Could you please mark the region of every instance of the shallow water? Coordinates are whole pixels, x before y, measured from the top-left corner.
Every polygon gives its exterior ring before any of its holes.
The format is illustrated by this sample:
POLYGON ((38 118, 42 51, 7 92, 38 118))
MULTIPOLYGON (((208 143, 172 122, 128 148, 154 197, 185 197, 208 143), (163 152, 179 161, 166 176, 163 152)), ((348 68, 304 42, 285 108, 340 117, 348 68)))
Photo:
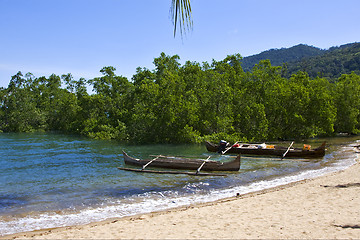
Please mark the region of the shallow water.
POLYGON ((0 134, 0 235, 3 235, 38 229, 89 223, 106 219, 143 213, 196 203, 205 202, 255 191, 321 175, 328 172, 340 170, 352 165, 356 156, 348 144, 357 141, 360 137, 323 139, 306 142, 315 147, 325 140, 329 143, 326 157, 309 161, 302 159, 281 161, 277 158, 254 158, 243 156, 241 170, 225 177, 211 176, 203 177, 182 175, 144 174, 122 171, 115 167, 124 166, 121 150, 125 150, 129 155, 141 158, 159 154, 208 157, 224 161, 228 160, 231 156, 219 156, 213 153, 208 153, 204 145, 162 145, 128 146, 112 141, 98 141, 80 137, 57 134, 34 133, 32 134, 0 134))

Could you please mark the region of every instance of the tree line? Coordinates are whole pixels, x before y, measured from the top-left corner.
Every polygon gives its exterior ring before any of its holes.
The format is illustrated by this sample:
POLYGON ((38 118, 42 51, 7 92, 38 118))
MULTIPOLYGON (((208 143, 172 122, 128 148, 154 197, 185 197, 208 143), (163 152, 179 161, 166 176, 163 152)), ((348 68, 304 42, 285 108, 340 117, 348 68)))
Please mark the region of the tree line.
POLYGON ((240 54, 227 56, 224 60, 200 63, 188 61, 181 66, 179 56, 171 56, 161 53, 160 57, 154 58, 154 70, 138 67, 131 80, 115 74, 116 68, 109 66, 100 70, 103 76, 88 80, 82 78, 75 80, 70 73, 60 76, 54 74, 48 77, 36 77, 29 73, 23 75, 20 71, 12 77, 7 88, 0 88, 0 131, 6 132, 58 131, 66 133, 78 134, 98 139, 115 139, 121 141, 135 143, 189 143, 223 139, 231 141, 257 141, 285 139, 301 139, 333 135, 340 132, 358 134, 360 130, 360 76, 354 73, 342 75, 334 82, 321 77, 310 78, 306 72, 300 71, 287 78, 283 74, 284 68, 277 66, 272 66, 269 60, 260 61, 250 72, 245 72, 241 66, 241 58, 240 54), (93 88, 93 93, 88 93, 87 86, 93 88))

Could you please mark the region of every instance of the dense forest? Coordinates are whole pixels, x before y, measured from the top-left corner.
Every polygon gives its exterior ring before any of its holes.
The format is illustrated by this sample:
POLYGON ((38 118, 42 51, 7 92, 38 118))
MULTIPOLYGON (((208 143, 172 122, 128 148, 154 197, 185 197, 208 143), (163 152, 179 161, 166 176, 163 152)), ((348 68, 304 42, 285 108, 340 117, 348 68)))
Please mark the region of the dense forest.
POLYGON ((283 68, 284 76, 289 78, 293 74, 295 74, 299 71, 304 71, 308 73, 310 77, 314 78, 318 76, 327 78, 332 81, 336 80, 338 78, 343 74, 349 74, 353 72, 360 75, 360 43, 350 43, 337 47, 333 47, 327 50, 323 50, 315 47, 301 44, 290 48, 272 49, 253 56, 245 57, 242 61, 242 66, 245 71, 249 71, 261 60, 269 59, 274 66, 282 66, 283 68))
POLYGON ((0 131, 8 132, 56 131, 79 134, 98 139, 115 139, 126 142, 139 143, 185 143, 224 139, 231 141, 254 141, 286 139, 300 139, 321 136, 330 136, 339 132, 358 134, 360 129, 360 76, 355 73, 344 74, 332 82, 325 78, 319 76, 312 78, 305 72, 300 71, 288 77, 284 77, 284 67, 272 66, 269 60, 260 61, 250 72, 244 71, 241 65, 241 55, 231 55, 220 61, 200 63, 188 61, 181 66, 178 55, 170 56, 163 53, 154 60, 154 70, 139 67, 131 80, 115 74, 115 68, 110 66, 101 69, 102 77, 86 80, 82 78, 75 80, 70 73, 60 76, 36 77, 29 73, 24 75, 20 72, 13 76, 7 88, 0 88, 0 131), (90 95, 87 90, 88 85, 94 90, 90 95))

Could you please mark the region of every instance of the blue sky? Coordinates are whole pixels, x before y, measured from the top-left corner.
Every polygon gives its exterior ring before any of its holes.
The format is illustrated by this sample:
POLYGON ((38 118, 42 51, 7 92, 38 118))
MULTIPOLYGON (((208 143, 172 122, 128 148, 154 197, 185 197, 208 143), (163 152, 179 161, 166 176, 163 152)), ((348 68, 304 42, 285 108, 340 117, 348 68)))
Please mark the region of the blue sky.
POLYGON ((169 55, 179 54, 182 65, 186 60, 211 63, 212 59, 221 60, 230 54, 240 53, 244 57, 275 48, 290 47, 301 43, 324 48, 360 41, 360 0, 191 0, 194 23, 193 30, 181 38, 179 34, 173 38, 173 27, 170 17, 170 8, 171 0, 0 0, 0 87, 7 87, 12 76, 19 71, 23 73, 32 72, 36 77, 72 73, 75 79, 82 77, 89 79, 100 76, 99 70, 105 66, 113 66, 117 69, 116 74, 131 78, 138 66, 153 69, 153 59, 163 52, 169 55))

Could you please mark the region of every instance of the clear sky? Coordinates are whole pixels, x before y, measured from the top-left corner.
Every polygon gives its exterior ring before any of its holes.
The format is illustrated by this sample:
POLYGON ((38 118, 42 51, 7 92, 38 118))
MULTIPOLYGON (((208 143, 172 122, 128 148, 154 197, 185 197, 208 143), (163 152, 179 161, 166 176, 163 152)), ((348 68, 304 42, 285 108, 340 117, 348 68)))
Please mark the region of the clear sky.
POLYGON ((194 28, 182 38, 179 34, 174 38, 170 10, 171 0, 0 0, 0 87, 7 87, 12 76, 20 71, 24 74, 31 71, 36 77, 47 76, 53 73, 60 75, 70 73, 77 79, 81 77, 88 79, 100 76, 99 70, 105 66, 113 66, 117 69, 116 74, 131 78, 137 67, 145 67, 154 70, 153 59, 164 52, 168 55, 179 54, 182 65, 186 60, 211 63, 212 59, 221 60, 230 54, 240 53, 244 57, 275 48, 290 47, 301 43, 325 49, 334 46, 360 41, 360 0, 191 0, 194 28))

